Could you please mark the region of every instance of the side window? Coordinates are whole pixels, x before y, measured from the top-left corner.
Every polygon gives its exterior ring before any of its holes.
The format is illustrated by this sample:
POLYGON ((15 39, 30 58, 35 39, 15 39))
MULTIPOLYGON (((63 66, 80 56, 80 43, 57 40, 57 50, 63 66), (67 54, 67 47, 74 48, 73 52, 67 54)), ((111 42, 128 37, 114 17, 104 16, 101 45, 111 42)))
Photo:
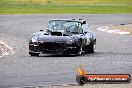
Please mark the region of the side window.
POLYGON ((51 28, 51 21, 50 21, 47 27, 47 30, 51 30, 52 26, 51 28))
POLYGON ((80 22, 78 26, 79 32, 79 33, 83 33, 83 31, 82 24, 80 22))
POLYGON ((83 24, 82 27, 84 31, 85 32, 89 32, 89 30, 90 32, 89 27, 87 23, 85 24, 83 24))

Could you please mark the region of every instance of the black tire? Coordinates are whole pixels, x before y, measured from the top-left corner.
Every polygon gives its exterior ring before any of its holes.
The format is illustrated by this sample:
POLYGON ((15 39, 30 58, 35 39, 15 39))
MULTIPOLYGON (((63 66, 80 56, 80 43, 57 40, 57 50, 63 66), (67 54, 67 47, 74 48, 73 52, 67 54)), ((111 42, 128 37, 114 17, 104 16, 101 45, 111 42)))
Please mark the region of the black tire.
POLYGON ((85 53, 94 53, 95 51, 95 44, 91 44, 87 47, 89 48, 86 48, 85 53))
POLYGON ((95 44, 92 44, 89 49, 89 53, 94 53, 95 51, 95 44))
POLYGON ((39 53, 36 53, 30 52, 28 53, 32 56, 39 56, 39 53))
POLYGON ((83 86, 86 82, 86 78, 83 76, 76 76, 76 80, 79 86, 83 86))
POLYGON ((82 54, 82 45, 81 40, 78 44, 78 49, 76 55, 79 56, 82 54))

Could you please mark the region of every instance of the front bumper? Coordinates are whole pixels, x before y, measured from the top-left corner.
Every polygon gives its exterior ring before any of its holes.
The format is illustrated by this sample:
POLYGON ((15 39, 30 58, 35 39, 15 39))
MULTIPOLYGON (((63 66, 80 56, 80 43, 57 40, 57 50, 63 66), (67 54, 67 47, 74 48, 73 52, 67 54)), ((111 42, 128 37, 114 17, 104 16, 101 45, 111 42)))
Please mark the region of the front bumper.
POLYGON ((74 54, 78 52, 79 50, 79 45, 75 43, 71 44, 64 43, 60 43, 46 42, 47 43, 43 43, 33 44, 29 43, 29 52, 37 53, 41 53, 46 54, 44 53, 55 54, 74 54))

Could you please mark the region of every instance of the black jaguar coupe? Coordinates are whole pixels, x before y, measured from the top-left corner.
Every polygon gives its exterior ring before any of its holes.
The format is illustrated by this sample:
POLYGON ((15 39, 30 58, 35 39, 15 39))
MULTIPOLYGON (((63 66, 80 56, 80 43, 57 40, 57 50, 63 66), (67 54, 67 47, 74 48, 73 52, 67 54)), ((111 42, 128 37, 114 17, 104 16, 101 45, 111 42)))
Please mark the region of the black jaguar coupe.
POLYGON ((45 32, 42 30, 40 30, 40 32, 33 33, 30 38, 29 41, 29 54, 32 56, 39 56, 40 53, 45 54, 61 54, 68 55, 66 54, 81 55, 82 53, 83 52, 89 53, 93 53, 95 52, 96 38, 94 34, 89 30, 88 24, 85 20, 79 19, 80 20, 72 19, 54 19, 49 22, 47 30, 45 32))

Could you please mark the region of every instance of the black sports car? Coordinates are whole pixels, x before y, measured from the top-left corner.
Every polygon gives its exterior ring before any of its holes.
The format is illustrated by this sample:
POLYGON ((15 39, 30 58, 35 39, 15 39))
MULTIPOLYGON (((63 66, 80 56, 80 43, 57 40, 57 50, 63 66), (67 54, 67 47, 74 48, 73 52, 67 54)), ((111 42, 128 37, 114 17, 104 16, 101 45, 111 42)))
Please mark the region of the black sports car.
POLYGON ((94 34, 93 33, 89 31, 88 23, 84 20, 80 19, 79 20, 71 19, 54 19, 50 21, 46 32, 45 32, 42 30, 40 30, 40 32, 33 33, 29 41, 29 54, 32 56, 39 56, 40 53, 47 54, 45 53, 54 54, 70 54, 81 55, 81 54, 83 51, 91 53, 94 53, 95 49, 96 42, 96 38, 94 34))

